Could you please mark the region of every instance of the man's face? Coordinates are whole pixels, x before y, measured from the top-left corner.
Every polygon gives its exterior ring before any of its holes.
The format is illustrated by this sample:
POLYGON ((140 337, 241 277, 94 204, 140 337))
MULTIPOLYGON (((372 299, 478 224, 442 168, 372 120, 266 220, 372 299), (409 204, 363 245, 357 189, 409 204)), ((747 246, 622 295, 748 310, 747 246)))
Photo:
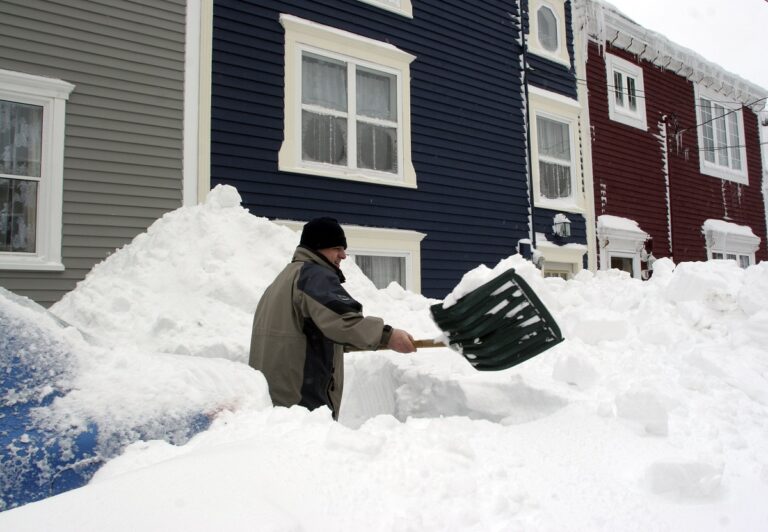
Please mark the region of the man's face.
POLYGON ((339 269, 341 261, 347 257, 345 250, 343 246, 336 246, 338 247, 324 248, 317 251, 327 259, 339 269))

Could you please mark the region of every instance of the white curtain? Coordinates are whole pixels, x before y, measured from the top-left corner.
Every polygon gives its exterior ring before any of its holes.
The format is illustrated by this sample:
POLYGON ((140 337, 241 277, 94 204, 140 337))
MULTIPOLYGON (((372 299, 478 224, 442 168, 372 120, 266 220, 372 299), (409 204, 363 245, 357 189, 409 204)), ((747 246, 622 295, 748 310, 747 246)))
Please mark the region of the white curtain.
POLYGON ((378 256, 362 255, 355 255, 355 263, 360 267, 363 272, 374 284, 379 289, 385 288, 393 281, 398 283, 401 287, 405 287, 405 257, 378 256))
POLYGON ((360 168, 372 169, 385 172, 397 173, 397 128, 374 122, 374 120, 380 120, 397 123, 396 90, 396 76, 357 67, 356 74, 356 99, 358 120, 357 125, 357 163, 360 168), (366 118, 375 119, 370 121, 366 118))
POLYGON ((347 67, 345 63, 328 59, 305 53, 302 59, 302 104, 324 108, 328 111, 302 110, 302 156, 303 160, 340 165, 347 165, 347 153, 348 129, 347 118, 343 115, 347 110, 347 67))
POLYGON ((538 142, 540 191, 543 196, 551 199, 571 197, 571 176, 570 133, 568 124, 543 117, 537 116, 537 138, 538 142))

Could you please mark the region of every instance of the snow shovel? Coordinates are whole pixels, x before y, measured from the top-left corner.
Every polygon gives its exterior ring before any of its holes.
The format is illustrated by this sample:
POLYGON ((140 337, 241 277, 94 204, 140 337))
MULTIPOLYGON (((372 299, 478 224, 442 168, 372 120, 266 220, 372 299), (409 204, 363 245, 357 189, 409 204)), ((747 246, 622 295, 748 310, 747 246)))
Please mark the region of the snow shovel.
MULTIPOLYGON (((563 341, 563 337, 555 320, 527 283, 513 269, 509 269, 490 281, 466 294, 453 305, 445 309, 441 303, 430 306, 430 310, 434 321, 447 337, 448 345, 466 358, 475 369, 483 371, 492 371, 510 368, 535 356, 563 341)), ((433 340, 414 340, 416 348, 435 347, 447 347, 444 343, 433 340)))
POLYGON ((477 370, 492 371, 510 368, 535 356, 563 341, 563 337, 555 320, 532 289, 513 269, 509 269, 495 278, 465 295, 452 306, 444 309, 441 302, 430 307, 433 320, 446 335, 450 346, 463 355, 477 370))

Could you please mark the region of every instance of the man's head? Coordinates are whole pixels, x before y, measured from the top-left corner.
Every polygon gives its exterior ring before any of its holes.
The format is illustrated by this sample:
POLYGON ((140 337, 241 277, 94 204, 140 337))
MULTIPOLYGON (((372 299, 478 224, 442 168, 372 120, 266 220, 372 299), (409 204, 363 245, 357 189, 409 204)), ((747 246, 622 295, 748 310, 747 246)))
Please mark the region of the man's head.
POLYGON ((345 250, 347 246, 346 238, 343 230, 335 219, 327 217, 322 217, 311 220, 304 225, 300 241, 301 245, 320 253, 332 263, 338 267, 340 263, 346 256, 345 250))

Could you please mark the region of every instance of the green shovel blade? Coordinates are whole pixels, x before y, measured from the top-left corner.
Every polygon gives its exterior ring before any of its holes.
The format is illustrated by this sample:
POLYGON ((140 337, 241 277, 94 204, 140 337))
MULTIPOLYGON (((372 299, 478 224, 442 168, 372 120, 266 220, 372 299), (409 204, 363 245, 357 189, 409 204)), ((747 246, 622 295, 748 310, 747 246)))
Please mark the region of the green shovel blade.
POLYGON ((430 310, 434 321, 446 335, 452 348, 457 349, 477 370, 490 371, 507 369, 535 356, 563 341, 563 337, 555 320, 527 283, 513 269, 509 269, 490 281, 467 294, 450 307, 444 309, 441 303, 431 306, 430 310))

